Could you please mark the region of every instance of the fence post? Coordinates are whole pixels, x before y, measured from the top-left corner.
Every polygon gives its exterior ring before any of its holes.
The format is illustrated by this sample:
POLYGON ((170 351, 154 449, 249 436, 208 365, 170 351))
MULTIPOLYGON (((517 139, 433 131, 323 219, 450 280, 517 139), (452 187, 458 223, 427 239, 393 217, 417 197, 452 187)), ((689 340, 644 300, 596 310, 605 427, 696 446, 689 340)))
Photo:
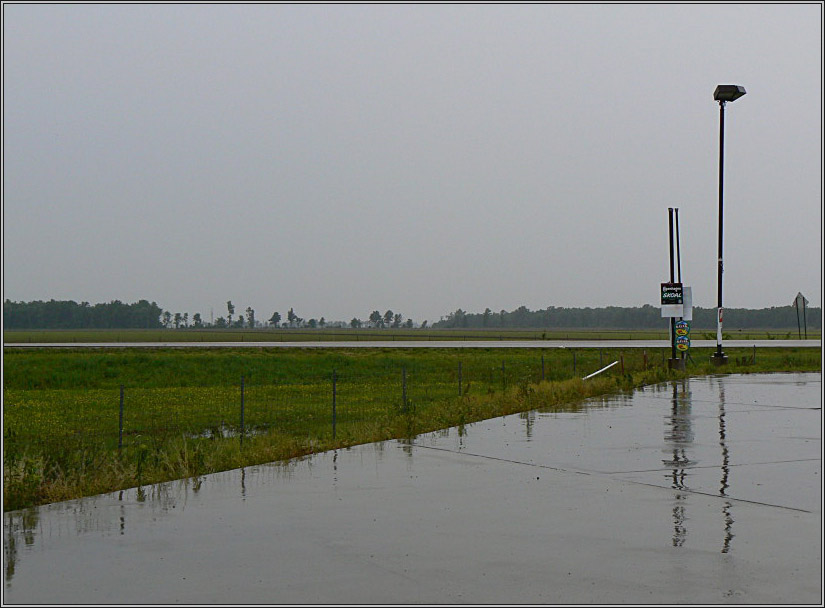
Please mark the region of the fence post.
POLYGON ((336 389, 337 377, 336 372, 333 368, 332 377, 332 421, 333 441, 336 437, 336 389))
POLYGON ((754 343, 753 348, 753 353, 752 360, 752 364, 755 364, 756 358, 756 346, 754 343))
POLYGON ((621 370, 623 376, 624 374, 624 365, 623 354, 621 354, 620 356, 621 366, 621 370))
POLYGON ((122 384, 120 386, 119 415, 119 437, 118 448, 121 449, 122 447, 123 433, 123 422, 124 400, 124 388, 122 384))
POLYGON ((240 396, 241 396, 240 411, 240 425, 241 431, 240 440, 242 444, 245 432, 244 409, 244 378, 245 377, 241 376, 241 383, 240 387, 241 391, 240 396))
POLYGON ((406 412, 407 407, 406 384, 406 368, 402 366, 402 409, 406 412))

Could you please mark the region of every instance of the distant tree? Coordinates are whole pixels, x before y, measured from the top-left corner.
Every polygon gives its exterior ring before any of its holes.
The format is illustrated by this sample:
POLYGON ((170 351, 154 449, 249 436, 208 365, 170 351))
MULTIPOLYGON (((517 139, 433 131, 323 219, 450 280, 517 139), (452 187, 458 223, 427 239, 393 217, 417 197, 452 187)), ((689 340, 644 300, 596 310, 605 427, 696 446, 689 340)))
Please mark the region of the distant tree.
POLYGON ((400 328, 403 321, 403 317, 400 313, 396 313, 393 317, 392 327, 395 328, 400 328))
POLYGON ((195 313, 193 316, 193 327, 196 328, 202 328, 203 324, 200 313, 195 313))
POLYGON ((290 326, 298 326, 300 319, 294 312, 293 308, 290 308, 287 315, 287 319, 290 326))
POLYGON ((512 312, 511 315, 513 321, 513 325, 517 327, 525 327, 531 325, 530 320, 530 311, 526 307, 522 305, 512 312))
POLYGON ((188 312, 184 312, 186 313, 183 313, 183 323, 184 327, 188 327, 189 325, 189 318, 188 320, 189 315, 188 312))
POLYGON ((388 310, 384 313, 383 320, 383 324, 386 328, 387 327, 391 326, 393 319, 393 312, 392 310, 388 310))
POLYGON ((445 322, 445 326, 454 328, 461 327, 467 327, 467 320, 465 311, 459 308, 454 312, 449 315, 445 322))
POLYGON ((381 313, 376 310, 370 314, 369 319, 374 325, 376 327, 383 327, 383 319, 381 313))
POLYGON ((182 321, 182 317, 181 313, 177 312, 179 313, 175 313, 174 318, 175 329, 179 329, 182 321))
POLYGON ((232 327, 239 328, 243 328, 244 326, 244 317, 240 314, 237 319, 233 324, 232 327))
POLYGON ((172 313, 169 311, 164 311, 163 316, 163 324, 165 328, 169 328, 171 324, 172 320, 172 313))
POLYGON ((308 321, 308 323, 309 327, 314 329, 316 328, 318 323, 316 319, 312 318, 308 321))
POLYGON ((350 321, 350 324, 351 328, 359 328, 362 326, 362 322, 360 319, 354 318, 350 321))
POLYGON ((486 308, 483 314, 483 326, 486 327, 488 326, 492 313, 493 312, 489 309, 491 308, 486 308))
POLYGON ((413 326, 413 320, 408 318, 405 324, 405 327, 409 329, 411 329, 413 326))
POLYGON ((428 324, 428 321, 426 320, 425 319, 422 323, 421 327, 422 329, 426 329, 428 324))
POLYGON ((254 329, 255 325, 255 314, 254 310, 250 307, 246 308, 247 322, 248 327, 254 329))
POLYGON ((231 328, 232 324, 232 318, 234 314, 235 310, 235 308, 231 301, 227 301, 228 317, 228 324, 231 328))
POLYGON ((321 328, 324 328, 326 325, 326 321, 324 317, 322 316, 319 321, 318 323, 321 328))
POLYGON ((223 317, 218 317, 214 323, 214 327, 219 328, 225 328, 229 326, 226 319, 223 317))
POLYGON ((281 316, 277 311, 273 313, 268 322, 272 326, 276 328, 281 320, 281 316))

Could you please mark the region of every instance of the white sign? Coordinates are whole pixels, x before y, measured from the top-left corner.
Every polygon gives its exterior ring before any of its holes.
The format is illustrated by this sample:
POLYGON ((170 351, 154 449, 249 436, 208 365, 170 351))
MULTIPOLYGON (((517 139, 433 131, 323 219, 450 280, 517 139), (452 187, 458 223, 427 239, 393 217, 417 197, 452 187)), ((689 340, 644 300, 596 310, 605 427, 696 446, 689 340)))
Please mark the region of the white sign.
POLYGON ((686 321, 692 321, 692 287, 686 285, 683 289, 683 312, 682 319, 686 321))
POLYGON ((671 318, 669 317, 679 318, 683 317, 684 312, 684 308, 683 304, 672 304, 668 305, 661 305, 661 317, 664 318, 671 318))
POLYGON ((688 321, 692 321, 692 288, 689 286, 680 286, 682 304, 663 304, 661 307, 661 318, 681 318, 688 321))
POLYGON ((792 305, 797 307, 798 309, 801 304, 804 307, 809 303, 807 299, 799 291, 792 305))

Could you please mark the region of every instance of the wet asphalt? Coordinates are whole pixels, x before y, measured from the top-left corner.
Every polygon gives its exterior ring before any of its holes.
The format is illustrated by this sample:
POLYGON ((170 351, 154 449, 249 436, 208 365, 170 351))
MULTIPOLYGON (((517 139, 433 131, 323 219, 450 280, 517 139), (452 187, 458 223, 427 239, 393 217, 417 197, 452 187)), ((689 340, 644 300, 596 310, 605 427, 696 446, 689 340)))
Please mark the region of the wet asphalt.
POLYGON ((822 604, 822 392, 820 372, 705 377, 653 386, 625 395, 590 400, 577 412, 532 411, 426 434, 409 441, 390 441, 328 452, 308 457, 4 514, 4 604, 203 604, 585 604, 822 604))

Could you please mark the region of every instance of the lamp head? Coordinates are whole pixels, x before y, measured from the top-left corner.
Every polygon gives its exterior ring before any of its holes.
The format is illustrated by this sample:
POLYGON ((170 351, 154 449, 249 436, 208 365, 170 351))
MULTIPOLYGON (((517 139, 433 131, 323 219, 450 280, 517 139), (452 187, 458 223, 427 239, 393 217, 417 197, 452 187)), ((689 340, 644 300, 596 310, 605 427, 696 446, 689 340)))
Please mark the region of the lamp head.
POLYGON ((732 102, 745 95, 746 93, 745 88, 738 85, 718 85, 714 92, 714 100, 728 102, 732 102))

